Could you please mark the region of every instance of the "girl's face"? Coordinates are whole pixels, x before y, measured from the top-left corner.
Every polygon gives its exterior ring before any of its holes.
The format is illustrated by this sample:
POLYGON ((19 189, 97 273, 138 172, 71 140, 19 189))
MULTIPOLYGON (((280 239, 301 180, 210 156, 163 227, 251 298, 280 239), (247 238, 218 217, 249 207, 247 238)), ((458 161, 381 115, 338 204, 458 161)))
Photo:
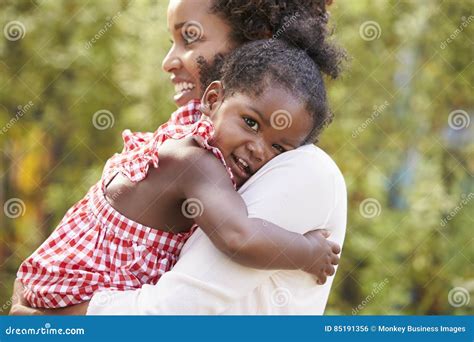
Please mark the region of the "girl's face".
POLYGON ((182 106, 191 100, 200 98, 203 92, 200 83, 199 67, 196 60, 201 55, 207 62, 212 63, 213 58, 216 54, 229 52, 232 46, 229 36, 231 28, 221 19, 215 15, 208 13, 211 0, 170 0, 167 16, 168 29, 171 34, 173 45, 164 59, 162 65, 163 70, 171 74, 171 81, 175 87, 175 93, 173 98, 177 106, 182 106))
POLYGON ((268 87, 260 95, 253 97, 239 92, 224 98, 224 91, 220 82, 215 80, 207 89, 202 99, 201 111, 211 118, 215 127, 215 135, 211 143, 220 149, 227 164, 233 172, 238 188, 253 174, 269 161, 283 152, 295 149, 303 144, 313 126, 311 117, 304 104, 286 90, 278 87, 268 87))

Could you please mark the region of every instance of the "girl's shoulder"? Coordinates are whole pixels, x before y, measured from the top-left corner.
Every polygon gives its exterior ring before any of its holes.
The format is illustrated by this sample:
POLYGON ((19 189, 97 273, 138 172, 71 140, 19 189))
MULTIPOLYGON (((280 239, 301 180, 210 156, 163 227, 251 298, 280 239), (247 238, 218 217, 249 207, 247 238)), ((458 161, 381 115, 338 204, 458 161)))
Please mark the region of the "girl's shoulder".
POLYGON ((177 163, 190 163, 194 162, 199 159, 205 158, 206 159, 212 157, 212 156, 207 150, 203 149, 197 141, 196 142, 195 136, 190 135, 181 139, 169 139, 163 143, 160 149, 160 155, 162 159, 172 160, 177 163))
POLYGON ((192 181, 206 182, 215 179, 219 179, 228 176, 227 171, 222 162, 210 151, 202 147, 199 139, 194 136, 189 136, 178 140, 170 139, 163 143, 160 149, 160 168, 165 168, 172 169, 175 174, 192 181))
POLYGON ((210 118, 200 112, 200 101, 196 100, 192 100, 180 108, 174 113, 166 124, 160 127, 159 133, 178 142, 169 144, 178 147, 173 156, 174 162, 185 167, 192 168, 198 167, 200 171, 205 169, 208 176, 218 176, 224 171, 231 180, 235 188, 236 186, 233 175, 230 169, 227 165, 222 152, 216 147, 211 145, 211 141, 215 134, 215 128, 210 118))

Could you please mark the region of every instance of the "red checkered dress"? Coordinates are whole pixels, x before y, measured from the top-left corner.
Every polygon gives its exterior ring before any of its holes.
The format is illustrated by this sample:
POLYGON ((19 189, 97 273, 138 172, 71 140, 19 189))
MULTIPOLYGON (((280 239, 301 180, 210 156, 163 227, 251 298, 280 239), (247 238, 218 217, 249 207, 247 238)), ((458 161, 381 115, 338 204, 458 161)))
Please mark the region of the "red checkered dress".
POLYGON ((148 227, 128 219, 110 206, 105 197, 105 186, 119 171, 135 183, 145 178, 150 166, 157 168, 159 163, 159 147, 166 139, 181 139, 188 136, 197 136, 203 147, 211 151, 225 166, 233 182, 233 177, 219 150, 209 145, 208 140, 214 135, 214 128, 210 120, 199 111, 199 101, 194 100, 177 110, 168 122, 159 127, 154 133, 133 133, 128 130, 123 132, 124 150, 107 161, 101 180, 91 188, 83 199, 70 208, 52 235, 27 259, 22 263, 17 275, 25 287, 25 296, 32 307, 55 308, 67 306, 89 300, 96 291, 104 289, 127 290, 140 288, 144 284, 155 284, 164 272, 170 270, 175 263, 182 247, 195 228, 186 233, 175 234, 148 227))

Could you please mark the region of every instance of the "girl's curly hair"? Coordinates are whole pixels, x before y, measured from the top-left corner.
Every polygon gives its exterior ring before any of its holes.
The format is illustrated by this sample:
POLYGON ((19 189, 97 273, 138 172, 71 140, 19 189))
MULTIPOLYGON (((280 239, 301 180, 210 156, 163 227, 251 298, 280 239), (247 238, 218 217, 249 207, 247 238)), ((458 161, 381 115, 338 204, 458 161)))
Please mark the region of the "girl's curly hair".
POLYGON ((211 0, 210 12, 218 16, 231 26, 231 38, 238 45, 248 42, 263 39, 281 39, 305 51, 315 62, 323 73, 333 78, 338 77, 341 71, 341 65, 346 56, 345 51, 336 45, 329 41, 331 32, 328 26, 328 14, 326 6, 331 4, 333 0, 211 0))
POLYGON ((238 92, 254 97, 258 97, 269 88, 280 88, 285 90, 295 98, 300 100, 305 106, 312 119, 312 125, 309 133, 303 143, 313 143, 322 131, 332 121, 332 114, 328 107, 325 85, 320 71, 316 63, 302 50, 289 44, 283 40, 266 40, 254 41, 245 44, 231 52, 226 58, 220 70, 221 80, 225 90, 225 96, 231 96, 238 92))
POLYGON ((305 101, 308 111, 312 114, 313 126, 306 142, 314 142, 325 127, 331 123, 333 115, 328 106, 322 73, 334 79, 340 75, 342 62, 346 59, 346 51, 329 41, 331 33, 328 27, 328 14, 326 6, 331 4, 331 0, 211 0, 210 12, 220 17, 231 27, 231 38, 237 48, 226 56, 218 54, 210 61, 206 61, 201 55, 197 61, 200 66, 201 82, 204 90, 213 80, 222 80, 228 92, 241 91, 256 95, 268 85, 268 80, 285 88, 305 101))

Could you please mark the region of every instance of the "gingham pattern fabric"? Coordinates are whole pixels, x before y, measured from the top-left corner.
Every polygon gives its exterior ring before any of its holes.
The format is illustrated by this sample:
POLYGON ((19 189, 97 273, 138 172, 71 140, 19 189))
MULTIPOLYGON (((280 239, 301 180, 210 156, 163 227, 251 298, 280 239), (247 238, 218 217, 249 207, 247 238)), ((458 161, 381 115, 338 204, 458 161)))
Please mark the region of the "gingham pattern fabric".
POLYGON ((137 182, 145 178, 151 164, 154 168, 158 167, 158 148, 166 139, 180 139, 192 135, 200 138, 198 141, 203 147, 211 151, 218 158, 222 161, 235 187, 234 178, 230 168, 227 167, 222 154, 219 149, 209 145, 209 140, 214 136, 214 127, 210 119, 199 111, 200 103, 198 100, 191 100, 188 104, 182 107, 172 114, 171 119, 166 123, 161 126, 153 133, 133 133, 129 130, 125 130, 122 135, 124 142, 124 149, 121 154, 116 154, 108 160, 104 170, 103 178, 107 180, 114 176, 118 169, 129 178, 132 182, 137 182))
POLYGON ((140 288, 144 284, 155 284, 164 273, 172 268, 186 239, 191 235, 195 227, 186 233, 175 234, 144 226, 127 218, 115 210, 105 199, 105 185, 118 172, 123 172, 133 183, 144 179, 150 165, 158 167, 158 148, 168 138, 179 139, 192 135, 198 137, 204 148, 209 149, 225 166, 235 186, 232 173, 227 166, 220 151, 209 145, 208 141, 214 135, 214 129, 210 120, 199 112, 199 101, 192 101, 172 115, 170 120, 153 133, 133 133, 127 130, 123 133, 124 149, 122 153, 116 154, 106 162, 102 179, 90 189, 83 199, 70 208, 52 235, 28 258, 21 265, 17 275, 25 287, 25 296, 32 307, 55 308, 77 304, 90 299, 95 291, 104 289, 127 290, 140 288))

